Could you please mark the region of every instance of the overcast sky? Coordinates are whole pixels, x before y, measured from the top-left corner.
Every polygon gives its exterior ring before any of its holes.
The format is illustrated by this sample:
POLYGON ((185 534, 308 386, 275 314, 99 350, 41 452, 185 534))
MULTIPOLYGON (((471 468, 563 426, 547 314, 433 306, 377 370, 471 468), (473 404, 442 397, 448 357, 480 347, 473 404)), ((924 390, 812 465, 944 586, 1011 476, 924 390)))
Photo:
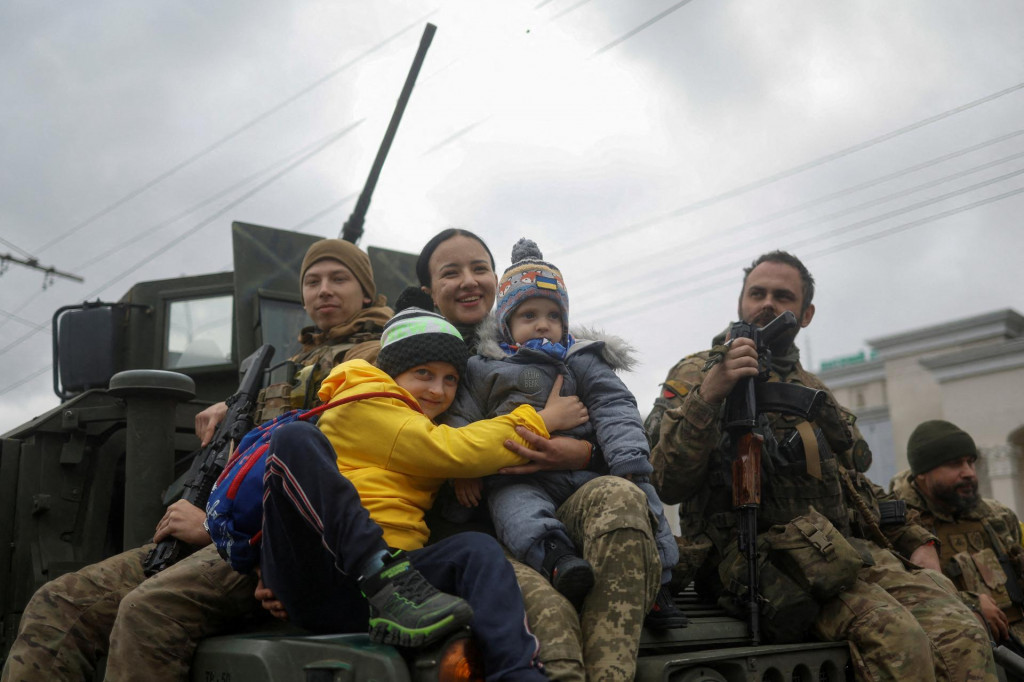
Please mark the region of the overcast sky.
POLYGON ((42 274, 12 263, 0 276, 0 434, 57 404, 51 388, 49 319, 57 307, 94 299, 117 300, 137 281, 230 270, 230 223, 234 219, 335 238, 366 176, 427 20, 439 27, 371 206, 362 244, 416 252, 440 228, 463 225, 483 236, 503 269, 517 237, 531 236, 567 278, 572 321, 601 327, 634 343, 643 365, 625 378, 646 414, 669 367, 684 355, 701 349, 734 316, 742 266, 764 250, 786 247, 804 259, 818 281, 817 317, 798 339, 808 366, 867 348, 864 340, 1007 307, 1024 312, 1024 197, 1024 5, 1018 0, 823 1, 711 0, 443 0, 166 2, 6 0, 0 9, 0 252, 85 277, 83 284, 57 278, 44 291, 42 274))

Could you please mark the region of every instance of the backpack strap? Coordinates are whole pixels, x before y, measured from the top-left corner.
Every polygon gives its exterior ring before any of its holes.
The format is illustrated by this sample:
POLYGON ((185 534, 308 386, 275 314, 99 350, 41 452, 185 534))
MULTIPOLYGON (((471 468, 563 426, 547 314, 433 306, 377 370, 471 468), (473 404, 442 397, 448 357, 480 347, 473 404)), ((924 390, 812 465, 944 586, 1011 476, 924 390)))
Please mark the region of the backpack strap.
POLYGON ((382 397, 398 399, 418 413, 423 414, 422 410, 416 401, 402 394, 396 392, 381 391, 377 392, 372 392, 350 396, 310 409, 297 417, 298 419, 307 420, 322 413, 328 409, 359 400, 382 397))

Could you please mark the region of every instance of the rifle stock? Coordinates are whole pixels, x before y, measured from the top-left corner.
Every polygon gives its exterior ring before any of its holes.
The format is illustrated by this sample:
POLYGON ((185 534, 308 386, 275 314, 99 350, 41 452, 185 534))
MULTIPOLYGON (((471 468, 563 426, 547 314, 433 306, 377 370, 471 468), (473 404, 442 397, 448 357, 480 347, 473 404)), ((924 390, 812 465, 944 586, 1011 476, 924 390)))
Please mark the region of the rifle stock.
MULTIPOLYGON (((238 390, 227 401, 229 409, 224 419, 218 426, 210 443, 197 453, 185 478, 184 489, 181 498, 203 510, 212 488, 228 460, 234 446, 253 426, 253 412, 261 385, 262 376, 274 354, 274 348, 269 344, 265 344, 242 362, 243 377, 238 390)), ((161 540, 145 559, 143 566, 145 576, 152 576, 177 562, 193 550, 189 544, 172 537, 161 540)))

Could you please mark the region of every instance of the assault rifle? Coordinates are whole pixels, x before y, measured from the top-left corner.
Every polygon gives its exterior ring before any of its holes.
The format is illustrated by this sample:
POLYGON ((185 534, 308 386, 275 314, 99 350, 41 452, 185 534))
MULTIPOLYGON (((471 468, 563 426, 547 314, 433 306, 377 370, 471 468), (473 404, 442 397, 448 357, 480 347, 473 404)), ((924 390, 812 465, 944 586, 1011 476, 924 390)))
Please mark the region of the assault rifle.
MULTIPOLYGON (((269 344, 265 344, 241 363, 242 379, 238 389, 227 401, 228 411, 224 419, 217 427, 209 444, 199 450, 184 478, 184 490, 181 498, 204 510, 207 499, 213 486, 223 469, 235 445, 253 426, 252 414, 261 386, 263 374, 267 368, 274 353, 274 348, 269 344)), ((145 576, 152 576, 170 566, 191 552, 192 548, 188 544, 172 537, 161 540, 147 556, 143 565, 145 576)))
POLYGON ((744 322, 737 322, 730 328, 730 343, 737 338, 753 339, 758 352, 758 376, 741 379, 727 397, 725 407, 725 429, 731 436, 737 450, 732 465, 733 506, 738 512, 738 549, 747 561, 747 602, 750 637, 754 645, 760 644, 760 605, 757 544, 758 530, 757 511, 761 503, 761 478, 764 437, 758 432, 759 416, 765 412, 787 412, 811 420, 824 399, 824 392, 801 386, 768 381, 771 364, 771 345, 781 335, 797 327, 798 322, 793 312, 785 311, 763 328, 744 322))

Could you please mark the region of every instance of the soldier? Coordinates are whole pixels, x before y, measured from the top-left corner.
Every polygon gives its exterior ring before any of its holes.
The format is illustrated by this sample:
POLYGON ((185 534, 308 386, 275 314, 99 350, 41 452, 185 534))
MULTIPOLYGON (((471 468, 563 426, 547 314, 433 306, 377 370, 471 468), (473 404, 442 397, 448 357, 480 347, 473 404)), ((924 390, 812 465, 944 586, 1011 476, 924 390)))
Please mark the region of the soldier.
MULTIPOLYGON (((776 338, 770 350, 769 380, 822 390, 824 405, 808 419, 772 411, 759 416, 758 430, 765 440, 757 545, 760 570, 761 622, 767 635, 777 641, 798 641, 809 633, 830 641, 849 640, 854 668, 860 680, 996 679, 994 663, 982 625, 957 598, 950 582, 935 570, 906 570, 892 548, 916 564, 939 568, 932 534, 914 523, 879 526, 879 490, 862 475, 870 463, 870 453, 853 424, 853 416, 837 404, 823 383, 801 367, 794 337, 814 318, 813 279, 802 263, 788 252, 776 251, 760 256, 746 271, 738 304, 740 320, 761 328, 785 311, 793 312, 800 326, 776 338)), ((740 379, 759 377, 759 351, 752 339, 738 338, 727 344, 724 333, 715 339, 713 350, 686 357, 671 370, 648 421, 656 486, 666 503, 680 503, 684 565, 697 568, 697 589, 739 615, 746 592, 747 562, 738 556, 730 467, 735 445, 723 426, 723 403, 740 379)))
MULTIPOLYGON (((37 591, 25 608, 17 635, 0 678, 4 682, 31 680, 81 680, 93 678, 97 661, 107 653, 106 680, 136 679, 142 670, 147 680, 186 680, 194 648, 201 637, 223 630, 238 620, 263 613, 253 596, 257 578, 235 572, 217 553, 203 525, 206 511, 180 500, 170 506, 156 527, 155 542, 170 536, 203 548, 149 579, 143 574, 143 563, 153 544, 134 549, 48 582, 37 591)), ((319 382, 336 363, 346 359, 376 359, 381 331, 393 312, 376 292, 369 257, 352 243, 328 238, 310 246, 299 273, 304 307, 315 326, 302 330, 303 351, 292 360, 308 369, 299 372, 294 386, 269 388, 277 397, 267 403, 264 418, 315 399, 319 382)), ((220 402, 196 416, 196 434, 207 443, 228 408, 220 402)))
POLYGON ((1021 531, 1017 517, 1010 509, 993 499, 984 499, 979 496, 975 465, 978 458, 977 448, 971 436, 950 422, 938 420, 921 423, 910 436, 907 450, 910 469, 899 474, 892 481, 892 491, 920 514, 922 524, 939 538, 940 558, 943 571, 956 585, 963 600, 974 610, 983 615, 996 642, 1012 641, 1019 653, 1024 629, 1021 586, 1024 575, 1024 550, 1021 546, 1021 531))

